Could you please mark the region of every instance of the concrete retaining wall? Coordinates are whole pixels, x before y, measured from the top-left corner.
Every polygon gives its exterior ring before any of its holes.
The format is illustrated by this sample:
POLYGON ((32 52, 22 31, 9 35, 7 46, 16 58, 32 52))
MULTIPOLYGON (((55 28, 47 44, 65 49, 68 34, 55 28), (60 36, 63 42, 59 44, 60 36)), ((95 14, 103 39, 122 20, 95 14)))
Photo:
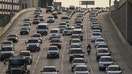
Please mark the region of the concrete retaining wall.
POLYGON ((12 25, 14 22, 18 17, 26 12, 32 11, 36 9, 34 8, 27 8, 29 9, 24 9, 15 14, 14 16, 8 24, 3 28, 2 29, 0 32, 0 36, 4 34, 12 25))
POLYGON ((127 5, 128 5, 127 8, 127 40, 132 46, 132 3, 128 2, 127 5))
POLYGON ((117 10, 111 11, 111 16, 114 21, 122 34, 127 41, 132 45, 132 33, 131 35, 132 31, 132 1, 127 0, 129 1, 125 0, 127 1, 122 3, 125 3, 121 5, 117 10))
POLYGON ((126 33, 127 32, 126 29, 126 23, 127 25, 126 21, 127 23, 126 18, 126 14, 127 16, 126 11, 126 3, 125 3, 117 10, 115 10, 111 12, 111 16, 114 21, 121 32, 125 38, 127 38, 126 33))

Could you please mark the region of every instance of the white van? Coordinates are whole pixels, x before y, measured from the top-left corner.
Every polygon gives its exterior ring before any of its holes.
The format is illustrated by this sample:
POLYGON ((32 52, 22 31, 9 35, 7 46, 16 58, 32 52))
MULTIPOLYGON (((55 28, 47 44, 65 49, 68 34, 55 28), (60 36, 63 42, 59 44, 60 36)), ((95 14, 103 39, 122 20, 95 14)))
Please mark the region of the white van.
POLYGON ((38 33, 40 33, 42 35, 47 35, 48 33, 48 24, 46 23, 39 23, 37 27, 36 26, 37 32, 38 33))

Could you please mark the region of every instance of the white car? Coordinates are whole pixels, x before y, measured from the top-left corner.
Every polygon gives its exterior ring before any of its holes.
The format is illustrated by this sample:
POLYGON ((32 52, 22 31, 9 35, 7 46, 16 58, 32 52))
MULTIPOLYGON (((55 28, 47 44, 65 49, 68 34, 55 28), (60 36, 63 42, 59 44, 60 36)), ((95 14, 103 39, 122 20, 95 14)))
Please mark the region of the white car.
POLYGON ((110 50, 107 48, 99 48, 101 49, 97 49, 96 52, 96 60, 99 61, 100 57, 103 56, 110 56, 111 54, 110 50))
POLYGON ((106 69, 106 67, 113 64, 113 60, 111 56, 101 56, 98 63, 99 67, 100 72, 101 71, 106 69))
POLYGON ((88 65, 76 65, 76 66, 73 71, 74 71, 74 74, 89 74, 89 70, 90 71, 87 66, 88 65))
POLYGON ((44 66, 43 70, 39 71, 42 73, 40 74, 58 74, 59 71, 57 70, 55 66, 44 66))
POLYGON ((105 43, 105 39, 103 38, 97 38, 95 41, 95 48, 98 44, 102 43, 105 43))
POLYGON ((49 15, 51 16, 48 16, 47 21, 47 23, 51 23, 55 21, 55 19, 53 15, 49 15))
POLYGON ((123 69, 122 71, 119 65, 110 65, 106 68, 106 72, 105 70, 106 74, 122 74, 123 73, 123 69))
POLYGON ((37 34, 33 34, 31 37, 32 39, 36 39, 39 40, 40 43, 42 43, 42 35, 38 33, 37 34))
POLYGON ((70 45, 70 49, 81 49, 81 47, 82 49, 81 44, 77 43, 73 43, 70 45))
POLYGON ((91 41, 92 42, 94 42, 97 38, 101 38, 102 37, 100 32, 94 32, 93 34, 92 32, 91 41))
POLYGON ((96 48, 97 49, 108 49, 108 45, 105 43, 101 43, 97 45, 96 48))
POLYGON ((32 64, 33 59, 32 55, 30 51, 20 51, 19 56, 22 57, 26 58, 28 60, 27 64, 30 64, 28 65, 32 64))
POLYGON ((54 28, 50 30, 50 34, 49 39, 56 38, 60 38, 60 32, 59 28, 54 28))
POLYGON ((63 33, 63 37, 65 35, 72 35, 72 33, 73 29, 70 27, 68 27, 64 29, 62 33, 63 33))
POLYGON ((54 46, 49 46, 47 53, 47 58, 51 58, 55 57, 59 58, 59 48, 57 46, 53 45, 54 46))
POLYGON ((74 58, 71 63, 72 64, 71 67, 71 71, 73 71, 77 64, 78 65, 85 65, 86 63, 84 59, 85 58, 74 58))
POLYGON ((14 46, 13 41, 3 40, 5 41, 1 42, 1 48, 7 46, 13 47, 14 49, 14 46))
POLYGON ((69 44, 71 45, 72 44, 76 44, 77 43, 81 45, 81 40, 78 38, 75 38, 71 39, 69 44))

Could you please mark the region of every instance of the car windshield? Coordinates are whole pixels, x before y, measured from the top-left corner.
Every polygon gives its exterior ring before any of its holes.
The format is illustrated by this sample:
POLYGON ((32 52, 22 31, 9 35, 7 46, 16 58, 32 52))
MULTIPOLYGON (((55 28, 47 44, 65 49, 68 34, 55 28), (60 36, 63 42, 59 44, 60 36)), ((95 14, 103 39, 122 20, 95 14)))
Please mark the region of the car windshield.
POLYGON ((70 19, 67 17, 63 17, 60 19, 70 19))
POLYGON ((43 18, 43 16, 39 16, 39 18, 43 18))
POLYGON ((49 47, 49 50, 57 50, 57 48, 55 47, 49 47))
POLYGON ((78 36, 73 36, 70 38, 81 38, 78 36))
POLYGON ((64 30, 71 30, 71 28, 67 28, 64 30))
POLYGON ((38 40, 28 40, 28 43, 38 43, 38 40))
POLYGON ((28 24, 23 24, 23 26, 31 26, 28 24))
POLYGON ((12 42, 2 42, 2 44, 12 44, 12 42))
POLYGON ((81 46, 79 45, 71 45, 71 48, 81 48, 81 46))
POLYGON ((93 36, 101 36, 101 34, 99 33, 93 33, 93 36))
POLYGON ((73 60, 72 63, 85 63, 84 60, 76 59, 77 60, 73 60))
POLYGON ((57 30, 51 30, 50 33, 57 33, 59 31, 57 30))
POLYGON ((88 67, 78 67, 77 66, 76 71, 88 71, 87 68, 88 67))
POLYGON ((27 28, 21 28, 21 30, 27 30, 27 28))
POLYGON ((101 62, 112 62, 112 58, 101 58, 101 62))
POLYGON ((20 56, 30 56, 30 53, 28 52, 22 52, 21 51, 20 56))
POLYGON ((106 50, 100 50, 97 52, 102 53, 108 53, 110 51, 106 50))
POLYGON ((16 37, 16 35, 10 35, 7 37, 16 37))
POLYGON ((43 72, 56 72, 56 69, 54 68, 45 68, 44 67, 43 72))
POLYGON ((42 36, 36 34, 31 37, 40 37, 42 36))
POLYGON ((70 52, 71 54, 76 53, 82 53, 82 50, 70 50, 70 52))
POLYGON ((40 25, 39 24, 38 29, 46 29, 46 26, 42 26, 40 25))
POLYGON ((59 28, 66 28, 66 26, 59 26, 59 28))
POLYGON ((49 42, 53 43, 56 42, 60 42, 60 40, 58 39, 54 39, 53 41, 53 39, 49 42))
POLYGON ((72 40, 71 42, 75 43, 79 43, 81 41, 79 40, 72 40))
POLYGON ((61 23, 58 25, 66 25, 66 23, 61 23))
POLYGON ((98 45, 97 48, 108 48, 108 46, 106 45, 98 45))
POLYGON ((120 71, 121 70, 120 67, 109 67, 108 70, 111 71, 120 71))
POLYGON ((10 65, 13 66, 19 66, 24 65, 24 60, 20 59, 16 59, 12 60, 9 60, 10 65))
POLYGON ((49 16, 48 18, 53 18, 53 16, 49 16))
POLYGON ((10 51, 14 50, 10 47, 5 47, 0 50, 2 51, 10 51))
POLYGON ((73 31, 73 34, 81 34, 83 32, 79 31, 73 31))
POLYGON ((104 39, 98 39, 95 41, 100 42, 104 42, 104 39))

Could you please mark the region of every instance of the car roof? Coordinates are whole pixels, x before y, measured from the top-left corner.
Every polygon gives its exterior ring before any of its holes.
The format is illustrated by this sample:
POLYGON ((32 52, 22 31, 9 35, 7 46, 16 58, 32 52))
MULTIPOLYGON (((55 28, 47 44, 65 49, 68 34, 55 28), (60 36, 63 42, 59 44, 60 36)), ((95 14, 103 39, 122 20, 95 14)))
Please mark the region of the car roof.
POLYGON ((101 56, 101 58, 113 58, 110 56, 101 56))
POLYGON ((119 67, 119 65, 110 65, 107 67, 119 67))
POLYGON ((30 54, 30 51, 20 51, 20 53, 25 52, 29 52, 30 54))
POLYGON ((44 66, 44 68, 57 68, 54 66, 44 66))
POLYGON ((59 28, 53 28, 50 30, 59 30, 59 28))

